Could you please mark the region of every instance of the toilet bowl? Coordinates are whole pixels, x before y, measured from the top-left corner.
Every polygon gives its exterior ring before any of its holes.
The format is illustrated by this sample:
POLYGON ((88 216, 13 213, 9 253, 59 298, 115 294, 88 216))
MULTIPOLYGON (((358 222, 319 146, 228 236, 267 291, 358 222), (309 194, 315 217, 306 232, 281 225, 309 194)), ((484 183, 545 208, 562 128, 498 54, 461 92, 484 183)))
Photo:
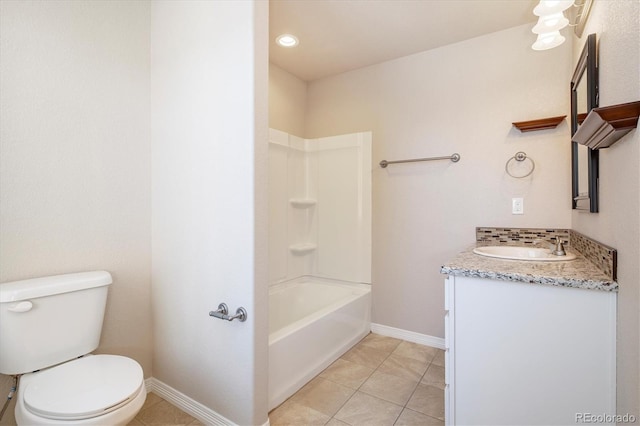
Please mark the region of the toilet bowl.
POLYGON ((144 404, 146 393, 142 368, 135 360, 119 355, 91 355, 99 343, 106 303, 108 286, 112 283, 112 276, 107 271, 93 271, 16 281, 0 284, 0 374, 20 375, 15 412, 17 425, 98 425, 102 426, 125 425, 132 420, 144 404))
POLYGON ((146 390, 140 365, 132 359, 114 355, 90 355, 37 372, 23 375, 20 380, 15 411, 16 422, 20 425, 126 425, 132 420, 142 407, 146 398, 146 390))

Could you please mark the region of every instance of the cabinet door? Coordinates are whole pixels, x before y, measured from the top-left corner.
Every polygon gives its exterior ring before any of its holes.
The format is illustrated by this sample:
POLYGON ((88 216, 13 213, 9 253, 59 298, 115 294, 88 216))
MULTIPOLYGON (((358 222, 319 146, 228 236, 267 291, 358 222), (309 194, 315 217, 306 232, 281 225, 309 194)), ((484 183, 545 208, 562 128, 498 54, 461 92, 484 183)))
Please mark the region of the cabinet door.
POLYGON ((455 423, 463 425, 486 424, 537 424, 542 425, 575 424, 578 413, 600 413, 615 414, 615 310, 616 294, 602 291, 459 277, 454 278, 454 316, 448 329, 453 329, 453 383, 451 397, 455 412, 455 423))

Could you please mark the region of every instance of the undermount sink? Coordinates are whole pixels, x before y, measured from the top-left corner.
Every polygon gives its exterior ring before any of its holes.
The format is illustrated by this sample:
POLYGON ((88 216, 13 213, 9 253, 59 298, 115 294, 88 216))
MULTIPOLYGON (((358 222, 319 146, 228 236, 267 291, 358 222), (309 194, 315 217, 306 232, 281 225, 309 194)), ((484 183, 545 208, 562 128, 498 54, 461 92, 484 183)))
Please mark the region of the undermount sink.
POLYGON ((566 255, 559 256, 552 254, 550 249, 531 247, 507 246, 485 246, 476 248, 472 251, 479 255, 490 257, 505 259, 531 261, 555 262, 562 261, 570 261, 576 258, 575 254, 567 252, 566 255))

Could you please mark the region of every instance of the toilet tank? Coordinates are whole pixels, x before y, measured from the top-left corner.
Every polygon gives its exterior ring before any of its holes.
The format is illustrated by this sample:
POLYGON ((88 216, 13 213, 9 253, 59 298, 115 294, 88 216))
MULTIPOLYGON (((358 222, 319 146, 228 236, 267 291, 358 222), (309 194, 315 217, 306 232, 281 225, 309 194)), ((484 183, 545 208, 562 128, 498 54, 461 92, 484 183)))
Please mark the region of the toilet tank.
POLYGON ((112 281, 111 275, 105 271, 94 271, 45 277, 0 284, 0 373, 9 375, 27 373, 60 363, 88 353, 96 349, 99 343, 107 297, 108 286, 112 281))

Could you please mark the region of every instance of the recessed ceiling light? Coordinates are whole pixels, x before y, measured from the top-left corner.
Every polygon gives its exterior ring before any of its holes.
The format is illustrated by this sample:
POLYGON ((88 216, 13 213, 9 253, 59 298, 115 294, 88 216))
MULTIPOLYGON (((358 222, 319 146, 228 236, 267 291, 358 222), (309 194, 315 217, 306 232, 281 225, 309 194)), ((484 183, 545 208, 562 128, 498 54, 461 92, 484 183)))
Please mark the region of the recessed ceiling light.
POLYGON ((281 34, 283 35, 279 35, 276 39, 276 43, 283 47, 293 47, 299 44, 299 43, 298 39, 294 36, 290 34, 281 34))

